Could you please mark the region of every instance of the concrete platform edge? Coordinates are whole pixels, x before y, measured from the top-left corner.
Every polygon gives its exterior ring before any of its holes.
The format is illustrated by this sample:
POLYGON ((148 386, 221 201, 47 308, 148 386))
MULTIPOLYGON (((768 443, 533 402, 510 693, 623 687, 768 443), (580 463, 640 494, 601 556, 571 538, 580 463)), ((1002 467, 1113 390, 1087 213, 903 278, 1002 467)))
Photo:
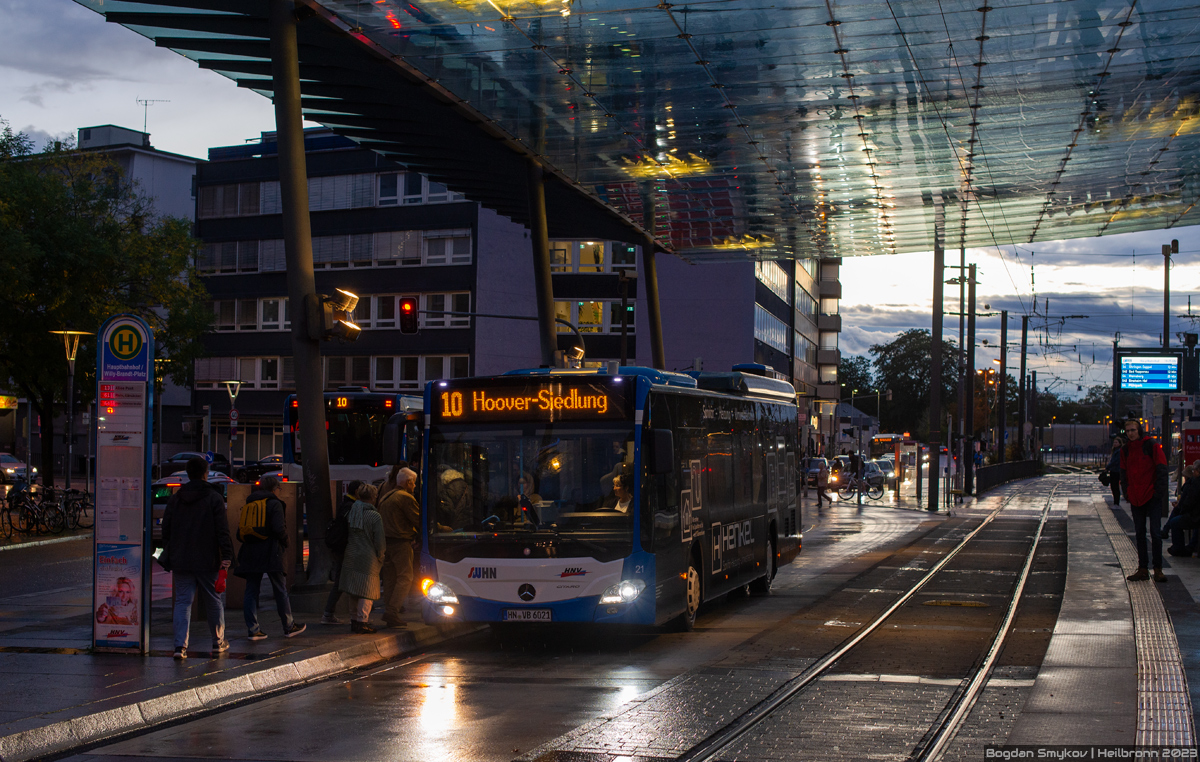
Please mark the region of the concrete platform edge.
POLYGON ((142 732, 196 713, 218 709, 253 698, 261 698, 341 674, 383 663, 398 656, 475 632, 483 628, 473 625, 462 624, 425 628, 433 633, 405 631, 286 664, 194 688, 188 688, 160 697, 59 722, 0 737, 0 762, 24 762, 62 754, 134 732, 142 732))

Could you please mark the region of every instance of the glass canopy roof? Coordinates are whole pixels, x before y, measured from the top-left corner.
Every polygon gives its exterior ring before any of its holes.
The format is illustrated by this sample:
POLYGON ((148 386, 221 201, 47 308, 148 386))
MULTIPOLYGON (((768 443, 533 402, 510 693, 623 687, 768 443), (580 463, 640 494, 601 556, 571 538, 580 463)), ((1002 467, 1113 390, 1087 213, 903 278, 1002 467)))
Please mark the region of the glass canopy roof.
MULTIPOLYGON (((314 13, 300 23, 305 116, 444 180, 452 187, 520 220, 524 216, 504 199, 524 199, 525 176, 481 158, 488 145, 535 155, 562 181, 554 192, 578 196, 578 206, 617 221, 635 238, 646 230, 664 247, 694 261, 882 254, 931 249, 937 228, 950 248, 1101 235, 1200 222, 1197 139, 1200 80, 1200 3, 1159 0, 697 0, 301 0, 314 13), (376 108, 401 80, 418 83, 474 125, 468 133, 429 130, 418 107, 385 115, 376 108), (322 40, 340 40, 336 57, 322 40)), ((263 0, 161 0, 157 2, 77 1, 265 94, 271 89, 265 60, 266 4, 263 0)))

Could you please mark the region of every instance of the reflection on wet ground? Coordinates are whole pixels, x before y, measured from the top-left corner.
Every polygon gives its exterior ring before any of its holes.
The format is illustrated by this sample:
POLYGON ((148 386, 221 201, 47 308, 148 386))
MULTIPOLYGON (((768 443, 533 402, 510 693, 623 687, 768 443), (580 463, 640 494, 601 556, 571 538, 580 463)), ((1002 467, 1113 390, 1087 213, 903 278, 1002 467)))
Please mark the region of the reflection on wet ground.
POLYGON ((779 572, 772 595, 724 601, 703 611, 695 632, 671 634, 655 630, 634 631, 528 626, 471 636, 445 648, 346 679, 329 682, 124 741, 75 758, 95 761, 140 758, 173 759, 416 761, 461 760, 507 762, 565 734, 586 731, 587 724, 633 701, 658 701, 665 722, 660 727, 628 728, 629 734, 659 735, 684 712, 705 712, 688 692, 701 685, 715 706, 741 690, 745 702, 798 665, 772 670, 733 686, 726 676, 755 651, 754 638, 779 630, 798 611, 836 589, 905 542, 941 523, 925 514, 870 505, 836 504, 823 510, 817 527, 806 534, 801 558, 779 572))

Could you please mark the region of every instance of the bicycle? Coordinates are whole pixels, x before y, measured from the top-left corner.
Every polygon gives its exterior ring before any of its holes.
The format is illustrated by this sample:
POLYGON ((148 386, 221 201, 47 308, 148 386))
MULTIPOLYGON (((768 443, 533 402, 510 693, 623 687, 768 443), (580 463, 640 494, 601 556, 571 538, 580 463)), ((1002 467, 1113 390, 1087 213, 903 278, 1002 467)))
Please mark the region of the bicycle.
POLYGON ((70 489, 64 498, 63 507, 66 518, 66 524, 68 529, 90 528, 94 525, 95 515, 95 506, 90 494, 76 489, 70 489))
POLYGON ((866 495, 869 499, 876 500, 881 499, 884 493, 884 489, 882 485, 869 483, 865 478, 856 477, 852 475, 847 477, 845 481, 838 489, 839 498, 843 500, 849 500, 859 492, 866 495))
POLYGON ((59 534, 67 528, 67 515, 60 496, 61 492, 51 487, 45 487, 42 491, 42 495, 38 505, 38 518, 39 526, 43 528, 46 533, 59 534))

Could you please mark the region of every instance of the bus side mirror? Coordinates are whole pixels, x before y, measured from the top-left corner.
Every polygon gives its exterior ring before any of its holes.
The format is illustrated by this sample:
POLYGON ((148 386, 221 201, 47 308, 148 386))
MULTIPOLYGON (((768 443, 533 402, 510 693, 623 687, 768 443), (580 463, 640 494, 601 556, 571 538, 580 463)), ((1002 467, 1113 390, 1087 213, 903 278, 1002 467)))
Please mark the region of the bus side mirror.
POLYGON ((405 434, 406 414, 402 413, 397 413, 390 417, 384 427, 382 447, 382 464, 387 465, 395 465, 404 462, 402 458, 403 444, 402 440, 405 434))
POLYGON ((649 461, 647 465, 648 473, 652 475, 666 474, 672 471, 674 464, 673 441, 672 432, 668 429, 650 429, 651 436, 649 446, 645 451, 649 456, 649 461))

